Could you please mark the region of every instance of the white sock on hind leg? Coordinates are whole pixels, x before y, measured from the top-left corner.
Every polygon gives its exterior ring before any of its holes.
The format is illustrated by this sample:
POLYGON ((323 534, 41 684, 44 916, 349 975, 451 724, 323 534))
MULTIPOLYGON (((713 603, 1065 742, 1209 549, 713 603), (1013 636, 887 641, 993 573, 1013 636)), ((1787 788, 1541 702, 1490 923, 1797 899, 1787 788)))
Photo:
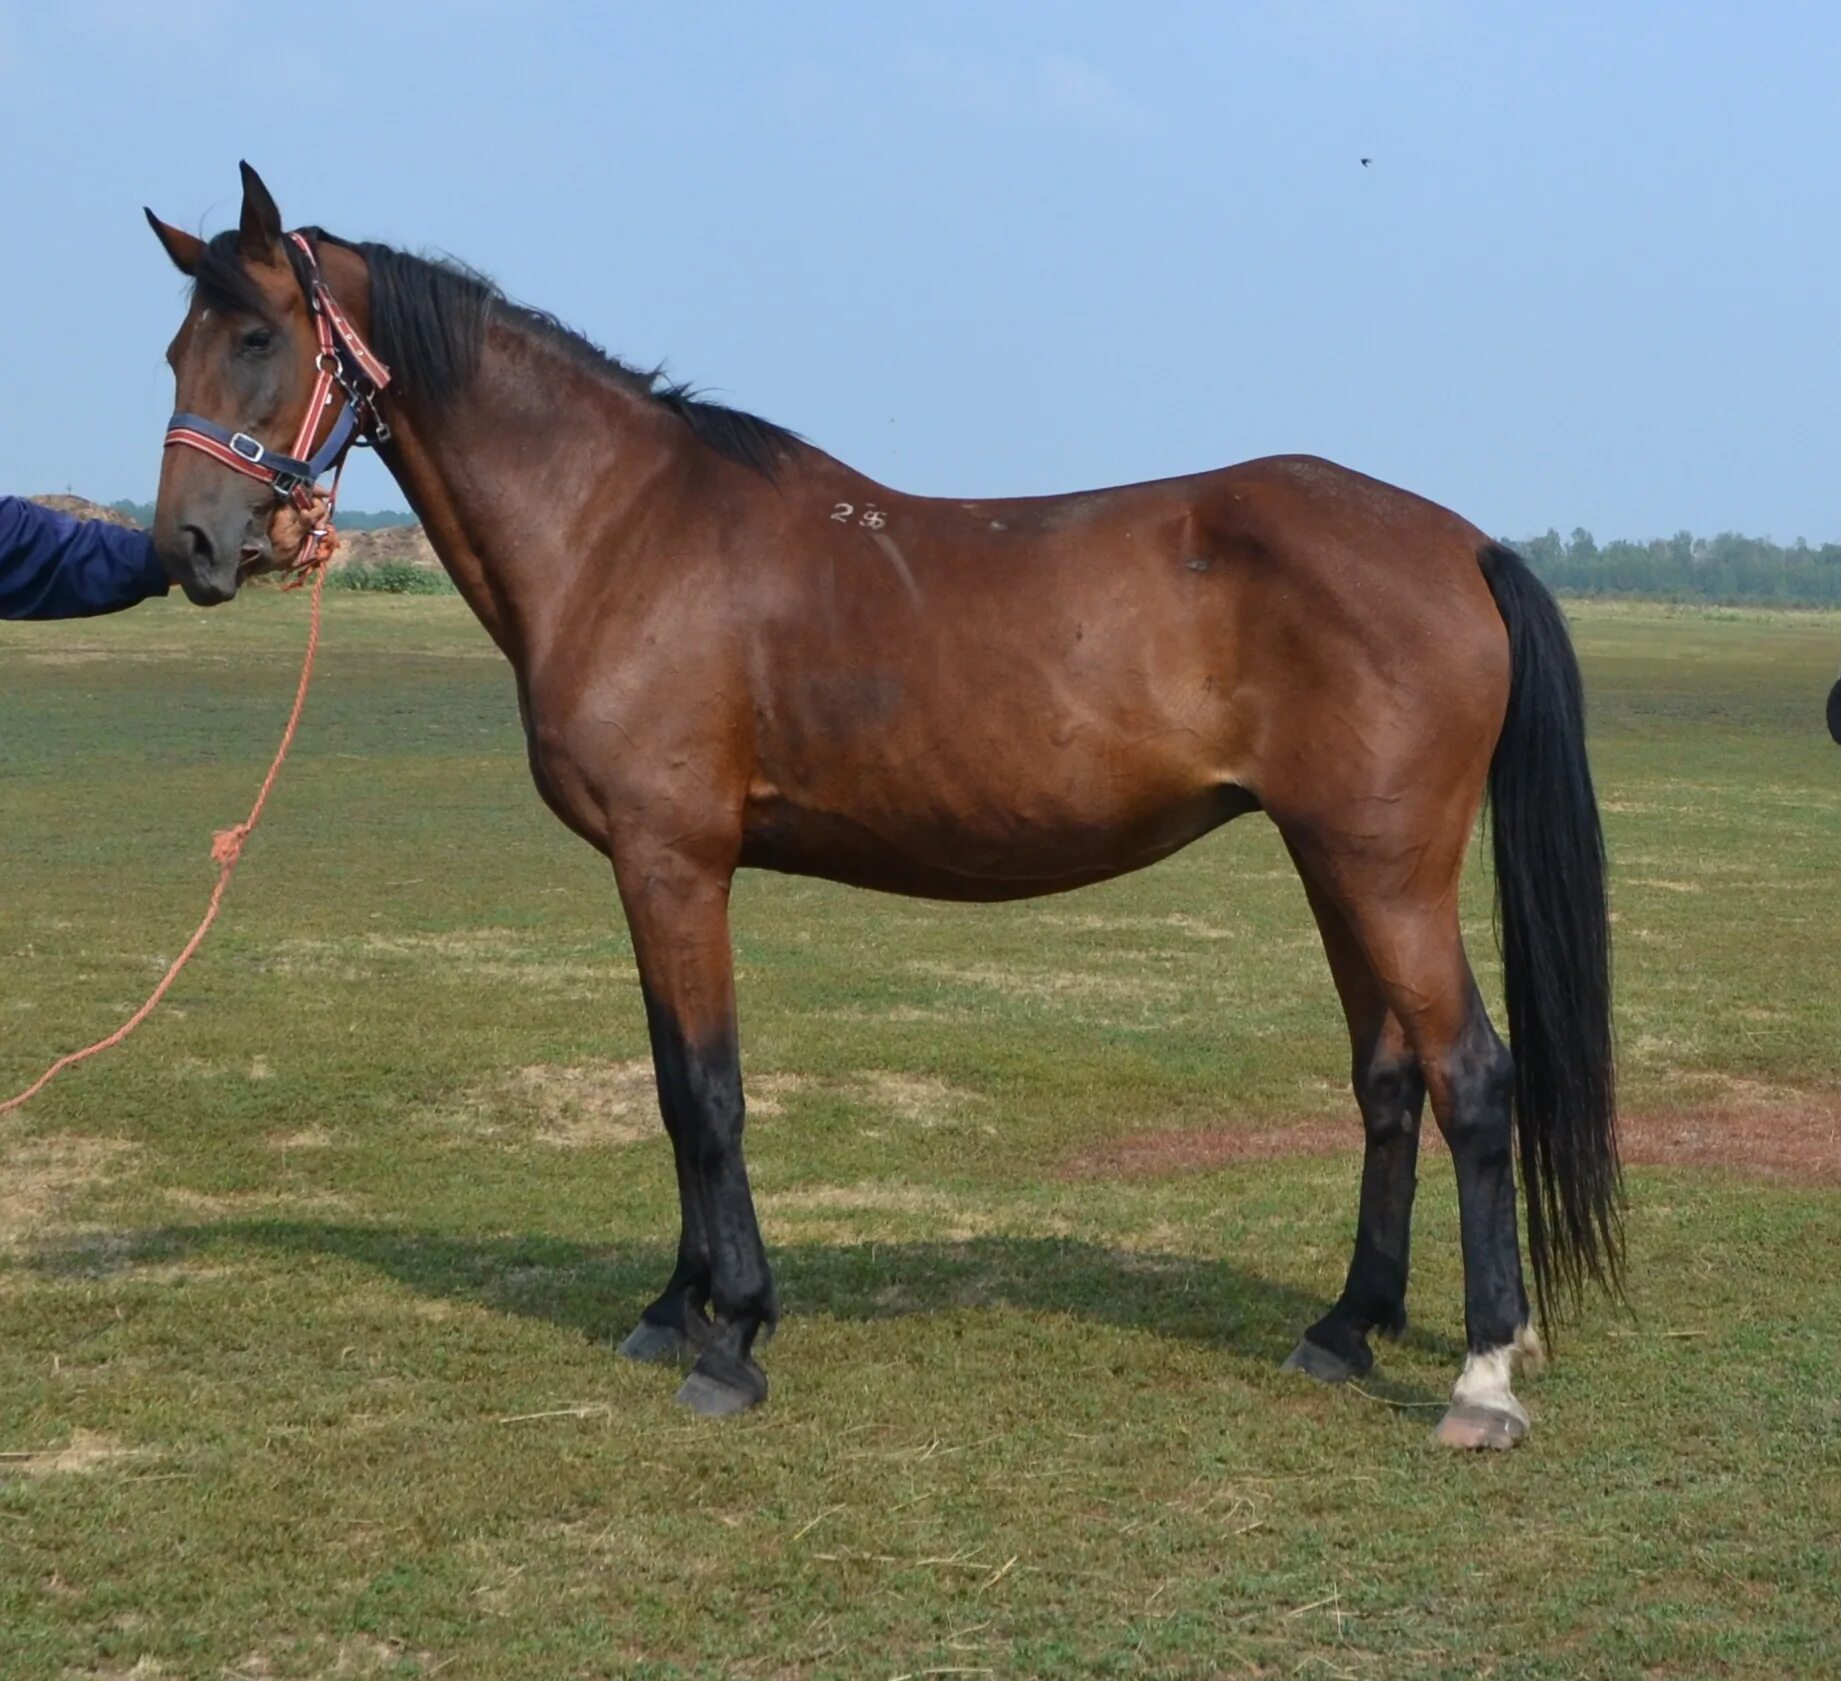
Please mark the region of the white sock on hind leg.
POLYGON ((1529 1422, 1527 1413, 1512 1391, 1512 1379, 1519 1352, 1518 1343, 1511 1343, 1479 1353, 1470 1353, 1453 1390, 1453 1405, 1476 1407, 1510 1414, 1525 1425, 1529 1422))

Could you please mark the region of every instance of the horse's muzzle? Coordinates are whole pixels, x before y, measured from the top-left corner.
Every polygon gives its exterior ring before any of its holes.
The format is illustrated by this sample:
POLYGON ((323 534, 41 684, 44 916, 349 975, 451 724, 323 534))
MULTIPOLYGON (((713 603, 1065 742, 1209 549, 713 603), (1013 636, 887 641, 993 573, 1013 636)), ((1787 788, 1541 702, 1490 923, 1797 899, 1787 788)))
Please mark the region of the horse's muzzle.
POLYGON ((157 549, 169 577, 195 606, 209 606, 225 603, 236 595, 241 576, 240 544, 234 546, 218 543, 200 526, 188 524, 179 527, 176 537, 157 549))

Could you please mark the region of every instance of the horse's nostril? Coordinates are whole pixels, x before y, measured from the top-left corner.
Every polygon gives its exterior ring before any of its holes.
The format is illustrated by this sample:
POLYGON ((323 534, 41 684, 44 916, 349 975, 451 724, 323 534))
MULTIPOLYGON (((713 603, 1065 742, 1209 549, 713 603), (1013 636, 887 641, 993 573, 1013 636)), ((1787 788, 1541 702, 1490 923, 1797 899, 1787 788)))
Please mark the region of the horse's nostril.
POLYGON ((188 524, 182 527, 182 534, 194 564, 201 568, 208 568, 214 556, 214 549, 209 535, 200 527, 188 524))

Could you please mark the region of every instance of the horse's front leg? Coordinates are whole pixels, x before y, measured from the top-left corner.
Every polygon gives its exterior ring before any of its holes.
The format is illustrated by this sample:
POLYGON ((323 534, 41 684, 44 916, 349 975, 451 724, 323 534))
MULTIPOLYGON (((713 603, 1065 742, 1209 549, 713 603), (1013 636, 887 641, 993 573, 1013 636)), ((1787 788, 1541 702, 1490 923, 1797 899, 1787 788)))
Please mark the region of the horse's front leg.
POLYGON ((676 1039, 671 1036, 668 1018, 657 1006, 649 988, 644 993, 654 1066, 661 1074, 661 1112, 673 1149, 680 1208, 680 1237, 676 1266, 660 1295, 644 1310, 639 1323, 618 1347, 620 1355, 640 1362, 690 1363, 708 1341, 710 1323, 707 1311, 711 1293, 711 1265, 708 1235, 704 1226, 701 1188, 683 1105, 666 1096, 661 1071, 675 1054, 676 1039))
POLYGON ((649 847, 616 855, 616 872, 632 935, 648 1017, 661 1107, 676 1153, 684 1224, 678 1266, 664 1294, 648 1309, 635 1336, 659 1354, 695 1351, 696 1360, 677 1397, 697 1413, 716 1415, 740 1411, 765 1399, 768 1381, 752 1354, 757 1335, 778 1317, 774 1286, 756 1219, 742 1151, 744 1113, 728 919, 729 871, 697 862, 676 851, 649 847))

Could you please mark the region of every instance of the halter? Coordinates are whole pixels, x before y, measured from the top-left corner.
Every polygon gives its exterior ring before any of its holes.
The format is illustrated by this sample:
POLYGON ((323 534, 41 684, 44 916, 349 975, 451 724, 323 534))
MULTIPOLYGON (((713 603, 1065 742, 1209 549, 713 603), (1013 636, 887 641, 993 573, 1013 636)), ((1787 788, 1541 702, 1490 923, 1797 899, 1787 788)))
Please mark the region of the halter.
MULTIPOLYGON (((191 447, 239 473, 271 485, 277 497, 304 511, 311 507, 318 482, 329 471, 334 472, 333 497, 346 454, 352 446, 387 441, 391 434, 377 408, 377 397, 392 379, 389 371, 352 324, 324 283, 312 244, 297 231, 286 236, 305 258, 307 297, 317 336, 316 379, 291 454, 272 450, 250 434, 228 428, 205 417, 182 411, 171 416, 165 436, 165 447, 191 447), (323 412, 333 406, 335 386, 342 396, 325 440, 314 450, 323 412)), ((330 534, 329 526, 314 527, 291 571, 311 568, 330 534)))

